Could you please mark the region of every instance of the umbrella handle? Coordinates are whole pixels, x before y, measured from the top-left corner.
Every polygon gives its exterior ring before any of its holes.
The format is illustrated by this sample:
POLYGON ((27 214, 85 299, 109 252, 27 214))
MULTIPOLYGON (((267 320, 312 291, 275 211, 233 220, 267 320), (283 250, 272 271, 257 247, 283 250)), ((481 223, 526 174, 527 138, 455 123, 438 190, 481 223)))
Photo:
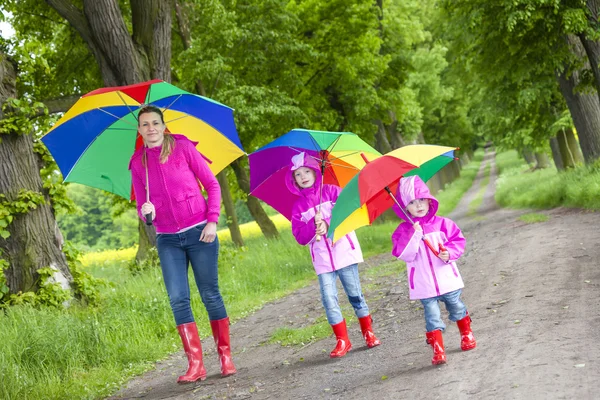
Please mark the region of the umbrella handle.
POLYGON ((153 224, 152 219, 152 215, 153 214, 149 213, 145 215, 146 221, 146 225, 151 226, 153 224))
MULTIPOLYGON (((321 241, 322 237, 321 235, 317 234, 316 233, 315 239, 317 242, 321 241)), ((319 215, 320 217, 320 210, 319 210, 316 215, 319 215)), ((316 224, 315 225, 316 227, 316 224)))

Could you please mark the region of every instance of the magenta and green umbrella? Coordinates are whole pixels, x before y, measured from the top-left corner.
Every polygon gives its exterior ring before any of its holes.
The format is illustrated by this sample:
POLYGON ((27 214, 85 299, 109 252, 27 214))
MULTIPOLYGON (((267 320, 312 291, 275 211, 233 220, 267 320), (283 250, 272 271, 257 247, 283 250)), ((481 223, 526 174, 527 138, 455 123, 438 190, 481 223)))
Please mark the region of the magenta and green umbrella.
POLYGON ((379 157, 380 153, 370 146, 354 133, 348 132, 339 132, 319 131, 303 129, 294 129, 257 150, 249 155, 250 177, 250 194, 262 200, 290 220, 293 205, 298 196, 289 191, 285 182, 286 176, 291 164, 292 157, 302 152, 316 160, 322 167, 324 184, 332 184, 343 187, 366 165, 361 153, 373 158, 379 157))
POLYGON ((408 145, 392 151, 374 160, 368 159, 368 163, 346 186, 340 194, 333 209, 328 236, 335 241, 357 228, 370 224, 385 211, 392 207, 396 202, 394 197, 400 177, 417 175, 425 182, 456 158, 454 154, 456 148, 436 145, 408 145))
POLYGON ((161 80, 153 80, 127 86, 103 88, 91 92, 81 97, 41 140, 53 156, 66 182, 75 182, 105 190, 129 199, 133 196, 131 177, 128 167, 130 159, 135 150, 144 144, 138 132, 137 114, 142 106, 154 105, 163 111, 168 133, 182 134, 197 144, 197 148, 209 161, 209 168, 216 174, 237 158, 245 154, 237 133, 231 108, 210 99, 190 93, 161 80))

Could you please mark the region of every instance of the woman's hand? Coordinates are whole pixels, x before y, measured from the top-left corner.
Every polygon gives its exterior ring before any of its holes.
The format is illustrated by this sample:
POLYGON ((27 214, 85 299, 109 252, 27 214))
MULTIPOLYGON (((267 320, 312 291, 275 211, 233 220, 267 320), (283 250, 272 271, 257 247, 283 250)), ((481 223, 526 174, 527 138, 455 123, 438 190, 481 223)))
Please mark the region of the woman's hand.
POLYGON ((145 216, 148 214, 151 214, 152 216, 152 220, 154 220, 156 215, 155 210, 155 208, 153 204, 149 202, 147 202, 142 205, 141 210, 142 215, 145 216))
POLYGON ((208 222, 204 228, 200 236, 199 241, 210 243, 214 241, 216 239, 217 223, 213 222, 208 222))

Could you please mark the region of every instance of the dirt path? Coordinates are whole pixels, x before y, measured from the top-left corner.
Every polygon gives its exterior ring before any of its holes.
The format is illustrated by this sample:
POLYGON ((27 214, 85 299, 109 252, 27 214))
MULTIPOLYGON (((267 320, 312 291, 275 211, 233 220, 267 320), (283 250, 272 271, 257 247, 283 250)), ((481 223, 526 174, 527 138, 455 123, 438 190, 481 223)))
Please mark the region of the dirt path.
POLYGON ((467 237, 467 251, 458 264, 465 281, 464 299, 473 318, 473 329, 479 346, 474 351, 461 352, 458 328, 450 322, 444 335, 448 360, 446 365, 437 368, 430 364, 431 350, 425 343, 421 303, 408 301, 405 274, 369 274, 371 268, 394 261, 390 255, 376 256, 361 266, 365 295, 373 314, 376 333, 383 345, 370 350, 365 347, 356 322, 350 326, 353 349, 344 359, 330 360, 327 353, 335 346, 332 337, 301 347, 285 347, 275 344, 264 344, 274 330, 282 326, 298 327, 308 325, 323 314, 316 282, 232 325, 233 345, 238 374, 221 380, 218 373, 219 367, 212 340, 203 340, 208 379, 199 384, 180 386, 175 383, 177 375, 185 370, 186 362, 182 352, 159 364, 155 370, 135 379, 112 398, 179 399, 457 399, 600 399, 600 271, 598 267, 600 232, 600 213, 563 209, 542 211, 550 218, 545 223, 527 224, 517 218, 527 211, 500 209, 494 204, 495 172, 492 154, 487 154, 474 184, 452 215, 467 237), (492 163, 491 178, 481 206, 475 214, 469 212, 469 202, 480 191, 485 163, 492 163))

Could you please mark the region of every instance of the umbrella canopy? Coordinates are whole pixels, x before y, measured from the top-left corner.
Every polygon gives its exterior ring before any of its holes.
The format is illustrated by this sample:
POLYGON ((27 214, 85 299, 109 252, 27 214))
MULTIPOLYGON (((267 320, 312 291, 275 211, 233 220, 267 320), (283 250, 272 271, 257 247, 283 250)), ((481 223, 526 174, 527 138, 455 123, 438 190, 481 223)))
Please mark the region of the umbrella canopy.
POLYGON ((209 161, 209 167, 215 175, 237 158, 245 154, 237 133, 231 108, 210 99, 187 92, 161 80, 153 80, 133 85, 98 89, 81 97, 41 140, 51 152, 66 182, 75 182, 109 191, 128 199, 132 198, 131 176, 128 168, 130 157, 143 143, 138 131, 137 114, 142 106, 153 105, 163 110, 167 133, 182 134, 197 143, 197 148, 209 161))
POLYGON ((443 167, 453 161, 455 148, 451 147, 431 145, 408 145, 392 151, 368 163, 346 186, 340 194, 333 209, 328 235, 335 241, 359 227, 371 224, 377 217, 396 203, 394 197, 399 179, 403 176, 417 175, 424 181, 428 180, 443 167))
POLYGON ((259 149, 249 155, 250 175, 250 194, 260 199, 268 204, 290 220, 293 205, 298 196, 288 190, 285 181, 291 162, 292 157, 302 152, 314 158, 321 166, 324 184, 332 184, 343 187, 366 165, 361 153, 369 157, 375 158, 380 156, 379 152, 370 146, 354 133, 342 132, 315 131, 303 129, 294 129, 259 149))

